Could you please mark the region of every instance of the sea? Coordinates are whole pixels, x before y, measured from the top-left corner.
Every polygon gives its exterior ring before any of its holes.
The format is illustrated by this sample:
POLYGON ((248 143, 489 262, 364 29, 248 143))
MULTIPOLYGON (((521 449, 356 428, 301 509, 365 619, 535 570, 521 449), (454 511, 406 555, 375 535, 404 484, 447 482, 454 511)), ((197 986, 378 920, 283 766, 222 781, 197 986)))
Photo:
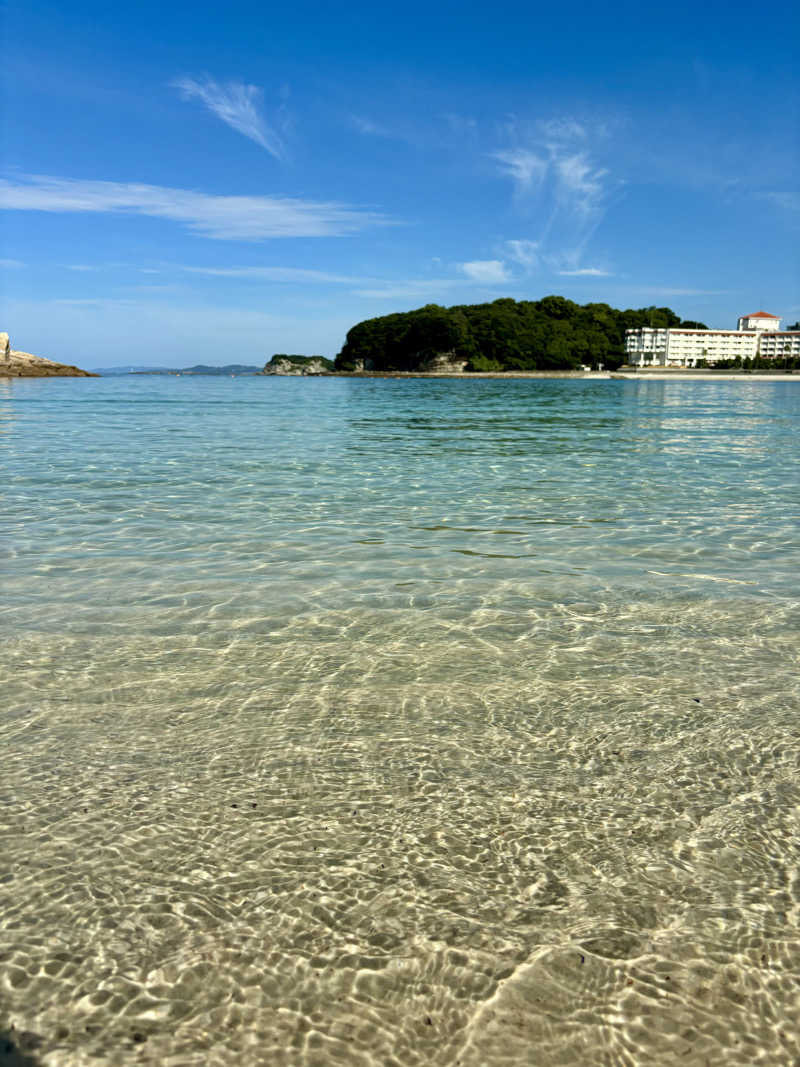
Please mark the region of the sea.
POLYGON ((21 1064, 288 1067, 498 1067, 502 1065, 791 1065, 800 1057, 800 382, 137 377, 0 381, 0 1050, 21 1064))

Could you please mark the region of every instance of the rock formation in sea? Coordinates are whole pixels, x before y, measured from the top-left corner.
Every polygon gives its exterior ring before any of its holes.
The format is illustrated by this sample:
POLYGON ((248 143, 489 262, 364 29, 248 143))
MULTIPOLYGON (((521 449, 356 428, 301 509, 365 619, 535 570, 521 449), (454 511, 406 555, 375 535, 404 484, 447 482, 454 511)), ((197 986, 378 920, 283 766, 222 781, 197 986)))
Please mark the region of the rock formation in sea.
POLYGON ((96 375, 72 365, 67 365, 28 353, 11 349, 9 335, 5 332, 0 332, 0 377, 41 377, 60 376, 83 377, 96 377, 96 375))
POLYGON ((333 362, 321 356, 311 356, 287 355, 275 354, 265 366, 261 373, 269 375, 276 375, 315 376, 330 373, 333 369, 333 362))

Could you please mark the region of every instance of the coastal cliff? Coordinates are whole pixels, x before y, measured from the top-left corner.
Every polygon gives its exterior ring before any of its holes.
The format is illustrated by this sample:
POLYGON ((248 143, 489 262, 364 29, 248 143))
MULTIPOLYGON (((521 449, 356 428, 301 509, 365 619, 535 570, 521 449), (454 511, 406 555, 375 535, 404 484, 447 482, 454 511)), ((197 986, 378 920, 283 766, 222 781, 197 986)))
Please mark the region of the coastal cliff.
POLYGON ((66 377, 98 377, 96 375, 72 365, 66 365, 24 352, 11 349, 9 335, 5 332, 0 332, 0 377, 49 377, 53 376, 66 377))

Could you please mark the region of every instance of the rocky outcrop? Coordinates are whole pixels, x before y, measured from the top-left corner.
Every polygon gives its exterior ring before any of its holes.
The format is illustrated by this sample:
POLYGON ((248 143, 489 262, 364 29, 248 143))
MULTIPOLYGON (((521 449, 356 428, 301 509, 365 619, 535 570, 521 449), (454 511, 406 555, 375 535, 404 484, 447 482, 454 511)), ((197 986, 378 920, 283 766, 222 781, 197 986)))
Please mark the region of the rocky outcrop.
POLYGON ((279 356, 275 355, 265 366, 262 373, 268 375, 295 376, 315 376, 330 373, 333 367, 332 362, 322 357, 279 356))
POLYGON ((71 365, 66 365, 24 352, 11 349, 8 332, 0 332, 0 377, 49 377, 53 376, 88 377, 94 377, 98 376, 71 365))
MULTIPOLYGON (((395 372, 399 374, 439 374, 446 375, 463 374, 469 361, 457 357, 455 351, 450 351, 430 354, 417 353, 414 358, 416 362, 415 369, 395 372)), ((374 361, 368 358, 364 359, 359 358, 354 361, 352 373, 361 374, 375 373, 374 361)))
POLYGON ((419 364, 419 371, 425 373, 437 373, 446 374, 463 373, 467 364, 467 360, 458 358, 455 351, 436 353, 426 358, 421 358, 419 364))

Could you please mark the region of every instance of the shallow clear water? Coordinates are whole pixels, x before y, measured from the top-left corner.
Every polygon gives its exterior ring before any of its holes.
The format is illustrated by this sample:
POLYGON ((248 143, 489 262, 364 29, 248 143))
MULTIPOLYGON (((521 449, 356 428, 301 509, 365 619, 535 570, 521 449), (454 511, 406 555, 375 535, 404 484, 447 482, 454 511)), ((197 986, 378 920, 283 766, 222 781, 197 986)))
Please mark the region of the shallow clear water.
POLYGON ((800 1055, 800 589, 800 383, 139 378, 0 382, 1 552, 0 655, 0 1026, 24 1032, 38 1063, 211 1065, 796 1064, 800 1055))

